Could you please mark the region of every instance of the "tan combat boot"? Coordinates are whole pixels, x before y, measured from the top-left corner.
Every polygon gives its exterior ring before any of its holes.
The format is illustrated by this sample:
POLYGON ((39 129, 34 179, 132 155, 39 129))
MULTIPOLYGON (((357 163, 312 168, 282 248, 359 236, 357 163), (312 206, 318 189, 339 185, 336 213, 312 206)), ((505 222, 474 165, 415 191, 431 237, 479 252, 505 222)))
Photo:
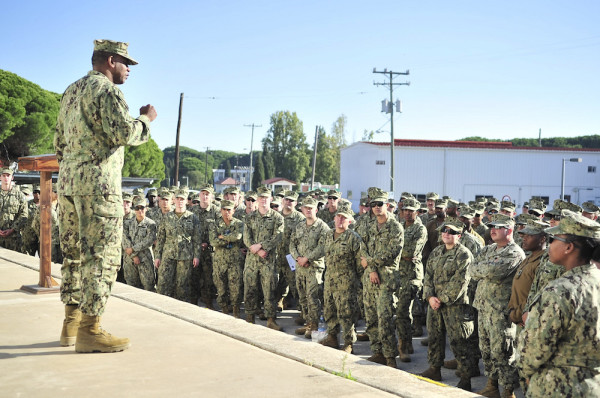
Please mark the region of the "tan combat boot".
POLYGON ((354 353, 353 348, 353 344, 345 344, 342 349, 345 352, 349 354, 353 354, 354 353))
POLYGON ((488 378, 486 386, 481 390, 475 393, 486 397, 491 398, 493 397, 500 398, 500 395, 498 385, 498 381, 499 380, 495 379, 488 378))
POLYGON ((277 310, 278 312, 282 312, 284 309, 284 305, 283 300, 285 299, 281 298, 277 303, 277 310))
POLYGON ((396 357, 387 357, 386 360, 386 366, 392 367, 393 368, 397 368, 397 364, 395 358, 396 357))
POLYGON ((456 387, 467 391, 471 391, 472 387, 471 386, 471 378, 467 376, 461 376, 459 382, 456 387))
POLYGON ((240 306, 238 305, 234 305, 233 308, 233 317, 237 319, 241 318, 240 317, 240 306))
POLYGON ((326 338, 319 343, 325 346, 337 349, 339 348, 339 343, 337 335, 329 333, 328 333, 326 338))
POLYGON ((369 341, 369 337, 367 333, 365 332, 361 333, 357 333, 357 340, 360 341, 369 341))
POLYGON ((424 377, 425 377, 435 381, 440 381, 442 380, 441 373, 441 368, 437 367, 430 366, 428 369, 418 375, 424 377))
POLYGON ((255 315, 251 314, 247 314, 246 319, 247 322, 253 324, 255 324, 255 315))
POLYGON ((99 352, 105 352, 105 353, 122 351, 130 347, 130 342, 128 338, 117 338, 105 331, 100 326, 100 316, 90 316, 82 313, 82 316, 76 339, 75 348, 76 352, 84 353, 99 352))
POLYGON ((454 359, 450 360, 444 361, 443 367, 447 369, 451 369, 454 370, 458 368, 458 364, 456 359, 454 359))
POLYGON ((72 346, 76 343, 77 334, 81 319, 82 314, 78 306, 79 305, 65 305, 65 318, 63 322, 63 326, 60 338, 60 346, 72 346))
POLYGON ((275 318, 271 317, 267 319, 267 327, 277 331, 283 331, 283 328, 276 323, 275 318))
MULTIPOLYGON (((402 363, 403 362, 411 362, 411 359, 407 345, 403 340, 399 339, 398 345, 399 357, 402 363)), ((411 344, 412 346, 412 341, 411 344)))
POLYGON ((382 353, 380 352, 374 354, 368 358, 367 359, 368 361, 384 365, 386 365, 386 359, 382 353))
POLYGON ((306 329, 304 336, 305 338, 310 339, 312 338, 312 331, 314 331, 318 330, 318 324, 315 322, 309 322, 311 323, 307 324, 306 329))
POLYGON ((308 325, 306 325, 296 329, 295 332, 296 335, 303 335, 305 334, 308 327, 308 325))

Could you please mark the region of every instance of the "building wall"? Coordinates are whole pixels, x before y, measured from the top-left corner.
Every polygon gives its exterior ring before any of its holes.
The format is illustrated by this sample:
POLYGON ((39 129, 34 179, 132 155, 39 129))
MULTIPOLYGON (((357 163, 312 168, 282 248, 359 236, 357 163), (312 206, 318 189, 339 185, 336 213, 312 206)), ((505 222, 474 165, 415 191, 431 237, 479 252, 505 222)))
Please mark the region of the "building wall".
MULTIPOLYGON (((565 162, 565 196, 570 195, 572 203, 580 203, 590 200, 600 204, 600 151, 594 152, 571 150, 560 151, 516 149, 491 149, 395 146, 395 176, 394 197, 397 201, 404 190, 414 194, 423 194, 432 191, 466 202, 474 199, 476 195, 492 195, 499 199, 508 199, 520 206, 532 196, 546 196, 551 203, 560 197, 562 158, 582 158, 582 163, 565 162), (588 172, 588 167, 596 167, 596 173, 588 172)), ((371 186, 377 186, 390 192, 390 145, 377 145, 361 142, 342 149, 340 187, 344 197, 351 193, 351 200, 356 207, 361 195, 371 186)))

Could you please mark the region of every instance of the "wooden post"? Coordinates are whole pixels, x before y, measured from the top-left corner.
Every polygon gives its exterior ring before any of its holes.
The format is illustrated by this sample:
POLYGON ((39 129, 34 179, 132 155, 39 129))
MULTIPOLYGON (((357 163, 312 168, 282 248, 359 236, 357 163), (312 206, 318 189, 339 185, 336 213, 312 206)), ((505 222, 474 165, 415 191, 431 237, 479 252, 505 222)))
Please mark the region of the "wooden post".
POLYGON ((57 160, 55 155, 40 155, 40 156, 19 157, 19 169, 27 171, 40 171, 40 247, 39 251, 40 257, 40 266, 39 281, 38 285, 23 285, 21 289, 37 294, 44 293, 55 293, 59 291, 58 283, 51 277, 51 232, 52 222, 51 215, 52 173, 57 172, 59 168, 57 160))

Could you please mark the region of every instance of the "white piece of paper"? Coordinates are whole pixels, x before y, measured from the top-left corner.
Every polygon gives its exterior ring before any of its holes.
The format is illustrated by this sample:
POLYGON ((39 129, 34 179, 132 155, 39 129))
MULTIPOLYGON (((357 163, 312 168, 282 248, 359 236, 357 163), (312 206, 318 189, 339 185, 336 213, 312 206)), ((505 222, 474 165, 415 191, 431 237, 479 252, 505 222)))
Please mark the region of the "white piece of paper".
POLYGON ((293 258, 291 254, 287 254, 286 257, 289 266, 292 271, 295 271, 296 267, 296 262, 294 258, 293 258))

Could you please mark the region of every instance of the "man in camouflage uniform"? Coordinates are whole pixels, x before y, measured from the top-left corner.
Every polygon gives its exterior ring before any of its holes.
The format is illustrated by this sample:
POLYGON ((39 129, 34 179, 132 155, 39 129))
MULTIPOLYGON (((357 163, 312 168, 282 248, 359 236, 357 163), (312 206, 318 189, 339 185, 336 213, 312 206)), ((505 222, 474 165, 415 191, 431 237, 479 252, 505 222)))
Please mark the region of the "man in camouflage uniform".
POLYGON ((275 322, 276 310, 274 291, 277 281, 277 276, 275 265, 277 247, 282 238, 284 227, 283 216, 270 208, 271 192, 268 188, 262 186, 257 189, 258 199, 258 209, 248 217, 244 227, 243 239, 248 251, 245 262, 244 277, 244 294, 245 308, 247 316, 246 320, 251 323, 255 323, 255 315, 260 313, 258 288, 261 287, 264 300, 264 311, 268 321, 266 326, 279 331, 283 329, 275 322))
POLYGON ((426 264, 429 254, 434 248, 441 244, 441 241, 439 235, 439 229, 443 223, 446 216, 447 202, 445 199, 435 199, 435 209, 436 217, 428 222, 426 225, 428 235, 428 239, 423 250, 423 260, 426 264))
POLYGON ((357 303, 356 286, 360 268, 361 240, 356 232, 352 231, 349 226, 353 219, 351 211, 346 208, 341 208, 334 218, 335 228, 326 233, 324 244, 325 248, 325 264, 327 268, 324 284, 324 319, 327 324, 327 337, 321 344, 334 348, 339 348, 338 334, 342 328, 343 332, 343 350, 348 353, 353 353, 353 345, 356 340, 354 324, 356 316, 357 303))
POLYGON ((122 93, 116 86, 124 83, 129 74, 130 66, 138 63, 129 56, 127 49, 128 44, 106 40, 95 40, 92 58, 93 69, 85 76, 68 87, 62 97, 54 142, 54 146, 60 170, 58 179, 60 236, 64 257, 62 272, 61 297, 66 306, 61 345, 71 345, 75 339, 76 352, 108 352, 121 351, 129 347, 129 340, 114 337, 102 330, 99 323, 121 262, 121 249, 123 214, 121 191, 121 178, 125 145, 141 145, 150 139, 150 122, 157 117, 153 106, 147 105, 140 108, 140 116, 135 119, 131 117, 122 93))
POLYGON ((240 220, 244 220, 245 208, 244 203, 240 203, 240 191, 238 187, 229 187, 224 193, 224 199, 232 201, 235 205, 234 217, 240 220))
POLYGON ((592 219, 590 220, 596 221, 598 220, 598 216, 600 212, 600 208, 592 202, 584 202, 581 206, 583 210, 582 215, 587 218, 592 219))
POLYGON ((445 351, 446 333, 457 362, 460 381, 457 387, 470 391, 471 387, 469 367, 470 360, 467 340, 473 332, 474 328, 473 319, 469 317, 470 313, 467 291, 470 278, 468 274, 468 270, 473 260, 472 253, 459 242, 464 225, 457 218, 447 216, 441 229, 441 237, 443 245, 436 247, 430 255, 426 269, 424 285, 424 296, 430 307, 427 316, 427 324, 429 336, 428 353, 428 360, 430 367, 419 375, 441 382, 441 367, 444 361, 445 351))
POLYGON ((402 201, 402 210, 403 216, 401 223, 404 230, 404 243, 399 264, 399 284, 396 294, 398 300, 396 304, 396 326, 398 333, 400 358, 401 362, 411 362, 410 356, 413 352, 412 340, 413 328, 411 324, 413 320, 412 309, 413 304, 423 286, 423 274, 422 251, 427 240, 427 231, 418 215, 419 201, 413 198, 407 198, 402 201))
POLYGON ((22 250, 21 231, 26 225, 28 218, 28 207, 24 196, 17 186, 13 186, 13 170, 5 167, 2 171, 1 178, 0 201, 0 247, 19 252, 22 250))
POLYGON ((148 201, 148 211, 153 208, 158 207, 158 192, 156 188, 150 188, 146 194, 146 198, 148 201))
POLYGON ((333 219, 337 211, 341 196, 340 192, 336 190, 331 190, 327 192, 327 205, 317 212, 317 217, 321 219, 331 228, 333 225, 333 219))
POLYGON ((518 267, 525 257, 523 250, 513 241, 512 237, 514 226, 514 220, 510 217, 503 214, 497 214, 491 217, 490 228, 493 244, 484 247, 476 258, 470 272, 471 277, 478 280, 478 285, 473 305, 478 311, 479 344, 488 381, 485 388, 477 393, 486 396, 499 396, 498 386, 502 384, 504 396, 512 396, 514 390, 518 385, 518 377, 514 365, 514 342, 516 331, 516 325, 512 324, 506 313, 511 292, 512 281, 518 267))
POLYGON ((242 299, 242 258, 240 250, 242 243, 243 230, 244 226, 243 222, 233 217, 234 209, 234 203, 227 200, 221 201, 221 216, 209 224, 209 234, 210 244, 214 250, 212 266, 214 282, 217 290, 217 302, 224 313, 229 313, 229 306, 231 303, 233 310, 233 315, 236 319, 240 317, 240 306, 242 299))
POLYGON ((369 228, 362 238, 365 243, 361 252, 361 265, 365 271, 362 278, 365 317, 372 355, 367 360, 396 368, 395 358, 398 354, 397 347, 397 342, 393 320, 394 311, 393 306, 393 295, 398 286, 399 272, 399 262, 403 244, 403 228, 398 222, 395 217, 386 211, 385 204, 388 198, 387 193, 381 193, 380 196, 373 197, 370 204, 377 220, 369 224, 369 228))
POLYGON ((200 254, 200 225, 197 216, 186 209, 186 205, 188 193, 184 188, 176 191, 175 200, 175 210, 166 214, 158 229, 155 262, 155 266, 158 270, 157 292, 183 301, 190 302, 191 296, 191 277, 192 267, 198 267, 200 254))
MULTIPOLYGON (((52 184, 51 201, 51 261, 60 265, 63 261, 63 257, 60 245, 59 223, 58 216, 58 196, 56 190, 57 190, 56 183, 52 184)), ((39 249, 40 233, 41 228, 40 211, 37 205, 31 224, 31 228, 35 235, 35 241, 38 242, 38 247, 39 249)))
MULTIPOLYGON (((133 195, 128 192, 122 192, 124 216, 123 217, 123 225, 128 221, 134 219, 135 215, 131 208, 133 199, 133 195)), ((123 252, 122 253, 121 266, 118 271, 117 276, 117 282, 126 283, 124 271, 125 267, 132 267, 132 257, 128 256, 123 252)))
POLYGON ((488 233, 487 232, 489 228, 482 222, 482 215, 485 211, 485 207, 483 204, 477 203, 472 208, 475 214, 472 221, 472 227, 484 240, 484 246, 485 244, 485 237, 488 233))
POLYGON ((135 217, 124 222, 123 246, 124 256, 124 274, 127 284, 138 288, 142 288, 149 291, 155 291, 155 276, 154 259, 152 246, 157 236, 157 227, 155 222, 146 216, 147 207, 144 197, 136 197, 133 202, 135 217))
POLYGON ((278 301, 278 310, 284 310, 284 303, 288 303, 293 299, 298 305, 298 292, 296 287, 295 272, 290 267, 286 257, 290 252, 290 241, 292 233, 295 229, 298 223, 303 222, 305 218, 303 214, 297 211, 295 208, 298 197, 297 193, 289 190, 284 192, 282 215, 284 219, 284 233, 280 244, 277 249, 277 258, 276 263, 279 276, 279 280, 276 291, 276 298, 278 301))
POLYGON ((167 188, 163 187, 159 190, 159 199, 158 206, 148 209, 146 216, 154 221, 157 225, 157 230, 164 218, 168 213, 172 211, 172 201, 173 195, 167 188))
POLYGON ((439 197, 438 193, 433 192, 429 192, 426 196, 426 200, 427 212, 420 216, 423 225, 427 225, 428 222, 436 218, 435 206, 435 202, 439 197))
POLYGON ((209 309, 213 309, 213 291, 216 289, 213 281, 213 266, 212 261, 213 257, 209 241, 210 240, 209 233, 213 222, 221 217, 219 210, 212 202, 212 197, 214 193, 214 189, 211 184, 202 185, 197 196, 199 203, 197 206, 193 206, 191 210, 199 219, 201 229, 200 233, 201 247, 200 266, 193 269, 192 272, 191 292, 192 298, 191 303, 198 304, 198 297, 201 296, 202 300, 209 309))
POLYGON ((33 185, 21 185, 21 191, 24 195, 27 201, 28 213, 28 219, 21 233, 23 247, 21 252, 34 256, 39 249, 39 231, 36 233, 32 226, 33 220, 39 211, 38 204, 32 199, 27 200, 29 196, 32 195, 33 189, 33 185))
POLYGON ((312 332, 318 329, 318 323, 322 308, 322 304, 319 298, 323 282, 323 274, 325 267, 324 259, 325 251, 324 242, 326 233, 330 230, 325 221, 317 217, 317 202, 311 198, 305 198, 302 203, 302 212, 305 217, 304 222, 298 222, 291 235, 289 249, 291 256, 296 260, 296 284, 303 318, 307 325, 296 330, 296 334, 303 334, 307 338, 311 338, 312 332))
POLYGON ((593 262, 599 260, 598 251, 600 244, 600 225, 575 212, 563 210, 560 225, 544 230, 551 235, 549 252, 550 260, 565 267, 566 271, 561 277, 549 283, 534 302, 524 328, 519 337, 517 366, 522 377, 528 381, 527 397, 596 397, 600 395, 600 376, 598 370, 600 366, 600 329, 599 325, 600 311, 600 271, 593 262))

